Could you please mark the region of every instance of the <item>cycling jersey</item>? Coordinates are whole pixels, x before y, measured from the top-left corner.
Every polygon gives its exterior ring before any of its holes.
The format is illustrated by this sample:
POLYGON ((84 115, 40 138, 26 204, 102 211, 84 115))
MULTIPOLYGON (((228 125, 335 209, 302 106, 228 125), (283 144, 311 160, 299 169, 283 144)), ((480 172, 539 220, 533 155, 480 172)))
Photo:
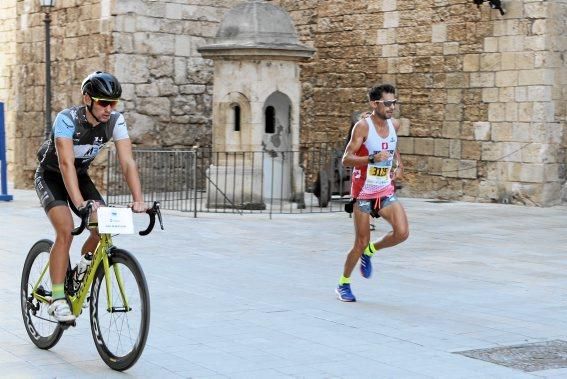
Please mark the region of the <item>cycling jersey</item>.
POLYGON ((86 106, 79 106, 66 109, 60 112, 55 119, 50 136, 42 145, 37 154, 40 168, 47 171, 54 171, 60 173, 59 164, 55 146, 55 138, 62 138, 72 139, 75 158, 75 166, 78 175, 87 173, 88 167, 107 142, 111 139, 118 140, 129 138, 125 120, 121 113, 113 111, 108 121, 92 127, 86 118, 86 106))

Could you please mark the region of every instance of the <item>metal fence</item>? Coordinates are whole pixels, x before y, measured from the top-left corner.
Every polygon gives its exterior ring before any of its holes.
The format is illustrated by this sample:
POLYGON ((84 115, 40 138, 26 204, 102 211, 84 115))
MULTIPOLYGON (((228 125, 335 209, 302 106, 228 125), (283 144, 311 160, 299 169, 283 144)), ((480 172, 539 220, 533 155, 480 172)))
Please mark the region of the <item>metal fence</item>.
MULTIPOLYGON (((210 149, 199 149, 191 150, 135 148, 134 152, 139 171, 144 197, 147 202, 160 201, 162 208, 190 212, 196 217, 199 212, 234 213, 267 213, 272 214, 330 212, 342 211, 344 203, 348 201, 350 186, 350 170, 341 165, 342 145, 325 143, 302 145, 299 151, 258 151, 236 152, 214 152, 210 149)), ((131 201, 130 192, 122 175, 115 149, 109 149, 107 171, 107 199, 110 204, 124 204, 131 201)))

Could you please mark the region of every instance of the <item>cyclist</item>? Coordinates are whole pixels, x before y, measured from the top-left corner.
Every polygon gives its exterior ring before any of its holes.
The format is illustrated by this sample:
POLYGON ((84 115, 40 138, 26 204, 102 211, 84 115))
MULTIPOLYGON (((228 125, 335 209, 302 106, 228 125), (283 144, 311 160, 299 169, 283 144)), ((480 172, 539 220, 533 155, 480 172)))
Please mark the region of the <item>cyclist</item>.
POLYGON ((399 244, 408 238, 409 232, 407 217, 404 209, 395 195, 392 181, 401 177, 402 168, 397 149, 397 132, 400 126, 399 121, 392 118, 394 108, 396 103, 394 86, 383 83, 372 88, 368 94, 373 113, 357 122, 353 129, 351 138, 346 147, 342 160, 344 165, 353 167, 351 196, 357 199, 354 208, 355 241, 345 261, 343 274, 336 289, 339 300, 347 302, 357 301, 350 288, 350 276, 360 258, 360 266, 362 277, 369 278, 372 272, 371 258, 376 251, 399 244), (392 230, 375 243, 370 243, 370 217, 379 215, 391 225, 392 230), (396 170, 391 170, 394 160, 399 164, 396 170))
MULTIPOLYGON (((147 207, 143 199, 137 166, 133 158, 131 143, 123 115, 114 110, 122 93, 120 82, 111 74, 99 70, 87 76, 82 83, 83 105, 71 107, 60 112, 55 119, 50 135, 42 145, 37 154, 39 162, 35 175, 35 189, 43 207, 55 230, 56 238, 50 254, 50 274, 52 282, 52 302, 47 312, 60 322, 67 322, 75 320, 64 294, 64 281, 67 269, 72 238, 73 219, 69 207, 76 214, 85 206, 88 200, 95 200, 94 210, 105 203, 88 174, 88 167, 107 142, 113 138, 116 147, 122 171, 133 197, 132 210, 138 213, 146 211, 147 207)), ((94 251, 99 240, 98 231, 92 230, 81 250, 81 254, 94 251)))

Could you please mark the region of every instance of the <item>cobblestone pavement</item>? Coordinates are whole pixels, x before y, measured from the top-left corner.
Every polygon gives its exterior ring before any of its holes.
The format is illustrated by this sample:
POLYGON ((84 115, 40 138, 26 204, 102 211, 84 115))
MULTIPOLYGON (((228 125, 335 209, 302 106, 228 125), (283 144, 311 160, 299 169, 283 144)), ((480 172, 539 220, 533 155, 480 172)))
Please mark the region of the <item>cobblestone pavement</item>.
MULTIPOLYGON (((63 378, 80 377, 199 378, 567 378, 567 367, 527 372, 454 353, 546 341, 567 341, 567 207, 534 208, 494 204, 434 203, 421 199, 402 199, 410 219, 411 236, 404 244, 379 253, 373 260, 375 272, 368 281, 355 270, 352 287, 358 303, 337 302, 334 291, 346 254, 352 242, 352 222, 345 214, 279 215, 270 220, 266 215, 230 215, 202 214, 196 220, 187 214, 165 212, 165 229, 146 237, 116 236, 115 244, 135 253, 143 265, 150 289, 152 306, 151 329, 144 353, 136 365, 124 374, 111 371, 100 359, 93 343, 86 313, 79 318, 77 328, 70 328, 50 351, 39 350, 30 342, 23 325, 18 297, 21 268, 28 250, 36 240, 54 236, 33 191, 15 190, 13 202, 0 203, 0 368, 0 377, 63 378)), ((379 219, 374 237, 387 230, 385 223, 379 219)), ((73 243, 72 261, 78 260, 78 242, 73 243)), ((140 230, 147 220, 139 216, 135 221, 140 230)))

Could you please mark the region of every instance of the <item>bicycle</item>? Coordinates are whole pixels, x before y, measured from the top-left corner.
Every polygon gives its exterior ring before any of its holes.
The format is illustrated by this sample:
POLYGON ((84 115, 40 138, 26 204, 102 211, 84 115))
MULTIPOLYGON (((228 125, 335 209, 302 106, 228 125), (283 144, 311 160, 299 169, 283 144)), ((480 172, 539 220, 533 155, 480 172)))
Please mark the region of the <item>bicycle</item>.
MULTIPOLYGON (((92 262, 77 288, 74 288, 73 272, 69 263, 64 284, 66 298, 75 317, 79 316, 89 302, 90 325, 96 348, 103 361, 112 369, 122 371, 132 367, 140 357, 145 345, 149 331, 150 313, 150 300, 146 280, 141 266, 134 255, 125 250, 115 247, 112 242, 112 234, 100 233, 100 240, 93 254, 92 262), (130 330, 137 327, 137 331, 130 330)), ((27 255, 22 272, 21 287, 21 309, 27 333, 34 344, 41 349, 49 349, 57 344, 65 330, 72 326, 76 326, 76 321, 65 323, 58 322, 46 312, 52 300, 51 283, 49 272, 49 256, 53 242, 47 239, 42 239, 35 243, 27 255)), ((87 206, 80 211, 81 224, 71 232, 78 236, 86 228, 98 227, 96 223, 88 224, 92 206, 90 201, 87 206)), ((153 230, 156 214, 163 231, 163 225, 159 203, 154 201, 153 207, 146 211, 150 218, 149 226, 138 234, 145 236, 153 230)))

